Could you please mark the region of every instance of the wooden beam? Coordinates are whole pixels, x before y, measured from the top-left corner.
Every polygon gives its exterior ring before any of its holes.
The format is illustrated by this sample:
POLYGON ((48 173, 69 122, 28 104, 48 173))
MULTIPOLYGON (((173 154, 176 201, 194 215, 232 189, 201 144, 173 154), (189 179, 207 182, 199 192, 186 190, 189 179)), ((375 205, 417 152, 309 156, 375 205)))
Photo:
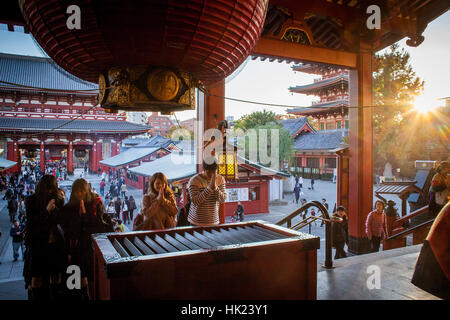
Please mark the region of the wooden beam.
POLYGON ((350 68, 357 68, 357 54, 350 52, 336 50, 325 48, 299 44, 295 43, 261 37, 253 50, 252 54, 258 55, 271 56, 279 58, 284 58, 294 60, 335 65, 350 68))

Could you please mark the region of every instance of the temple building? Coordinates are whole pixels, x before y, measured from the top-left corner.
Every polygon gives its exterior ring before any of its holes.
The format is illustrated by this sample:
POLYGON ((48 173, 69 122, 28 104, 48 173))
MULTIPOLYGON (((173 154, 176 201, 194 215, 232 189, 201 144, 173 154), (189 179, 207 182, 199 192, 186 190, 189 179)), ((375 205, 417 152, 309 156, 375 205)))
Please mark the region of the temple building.
POLYGON ((74 168, 87 166, 91 172, 97 172, 100 161, 119 154, 121 141, 130 136, 143 134, 150 130, 148 126, 127 122, 125 115, 105 113, 104 109, 96 104, 97 85, 80 79, 66 72, 55 64, 50 58, 24 56, 8 54, 0 54, 0 151, 0 157, 18 163, 7 170, 10 172, 19 171, 22 161, 29 160, 39 162, 41 170, 45 169, 45 163, 64 160, 69 174, 73 173, 74 168))
POLYGON ((293 174, 297 174, 305 178, 309 178, 331 180, 335 181, 337 162, 336 150, 345 143, 344 130, 332 130, 316 131, 310 123, 307 117, 304 116, 292 119, 282 120, 278 122, 289 132, 291 137, 294 141, 293 146, 295 153, 288 170, 293 174))
POLYGON ((290 87, 289 90, 294 93, 318 96, 320 100, 312 103, 312 107, 288 109, 286 113, 298 116, 307 116, 318 120, 318 130, 349 129, 348 108, 349 104, 348 87, 349 75, 348 70, 325 65, 309 64, 300 64, 292 67, 294 71, 302 72, 310 74, 319 74, 322 78, 315 79, 314 83, 300 86, 290 87))

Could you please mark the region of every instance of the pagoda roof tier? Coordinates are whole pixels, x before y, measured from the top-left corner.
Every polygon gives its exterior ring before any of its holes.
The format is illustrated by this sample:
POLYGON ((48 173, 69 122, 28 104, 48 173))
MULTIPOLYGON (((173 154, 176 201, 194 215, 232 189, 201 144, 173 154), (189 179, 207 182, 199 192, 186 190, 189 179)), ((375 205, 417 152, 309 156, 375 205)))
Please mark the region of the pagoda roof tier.
POLYGON ((315 74, 322 75, 326 73, 335 72, 336 72, 340 69, 342 69, 342 67, 332 66, 333 65, 317 64, 305 64, 301 64, 293 65, 292 67, 293 71, 304 72, 302 73, 315 74))
POLYGON ((313 83, 301 86, 290 87, 289 89, 291 92, 307 94, 314 94, 318 91, 316 90, 321 90, 325 88, 331 88, 337 86, 337 85, 348 84, 349 79, 348 75, 344 73, 340 73, 340 74, 334 77, 317 81, 313 83))
POLYGON ((340 130, 341 131, 320 131, 302 134, 297 137, 294 142, 293 147, 296 151, 318 151, 320 150, 325 151, 329 151, 335 149, 339 147, 343 140, 343 135, 344 131, 340 130))
POLYGON ((41 57, 36 57, 19 55, 0 53, 0 81, 18 84, 16 85, 0 83, 1 87, 19 90, 28 90, 18 85, 40 88, 51 89, 49 90, 38 90, 42 92, 53 92, 50 90, 65 91, 74 91, 93 90, 82 93, 95 95, 99 85, 85 81, 74 76, 65 71, 49 58, 41 57))
POLYGON ((298 108, 288 109, 286 113, 291 114, 306 116, 318 115, 333 114, 342 114, 343 111, 346 115, 348 112, 348 106, 349 104, 347 100, 338 100, 340 101, 327 102, 314 105, 315 106, 298 108))
POLYGON ((13 118, 0 117, 0 130, 7 131, 32 132, 34 131, 41 132, 68 132, 72 133, 76 132, 85 133, 126 133, 133 134, 144 133, 148 131, 151 127, 124 121, 85 120, 76 120, 52 119, 13 118))

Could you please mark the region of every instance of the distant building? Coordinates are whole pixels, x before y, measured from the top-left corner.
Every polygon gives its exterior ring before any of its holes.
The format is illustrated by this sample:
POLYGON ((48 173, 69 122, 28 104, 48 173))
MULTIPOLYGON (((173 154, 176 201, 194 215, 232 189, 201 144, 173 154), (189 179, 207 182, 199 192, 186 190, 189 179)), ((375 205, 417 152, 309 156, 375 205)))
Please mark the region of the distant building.
POLYGON ((348 133, 348 129, 332 130, 316 131, 309 122, 306 116, 297 118, 279 121, 283 126, 290 133, 291 137, 294 141, 293 146, 295 153, 294 158, 290 166, 289 171, 293 174, 298 174, 304 178, 326 179, 331 180, 337 167, 337 161, 336 150, 344 144, 344 138, 348 133))
POLYGON ((11 172, 20 171, 21 161, 36 161, 43 172, 48 164, 55 162, 64 162, 69 174, 73 173, 75 168, 88 168, 90 172, 98 172, 100 161, 117 155, 122 140, 131 136, 145 134, 149 126, 128 122, 123 114, 108 114, 95 102, 97 85, 79 79, 56 67, 50 58, 15 55, 1 53, 0 58, 0 78, 3 82, 0 86, 0 151, 0 157, 18 163, 12 167, 4 167, 11 172))
POLYGON ((130 122, 140 124, 147 125, 148 120, 148 116, 146 112, 126 112, 127 120, 130 122))
POLYGON ((185 120, 180 122, 180 126, 183 127, 184 127, 193 132, 194 132, 195 124, 195 123, 197 120, 196 118, 192 118, 192 119, 185 120))
POLYGON ((162 135, 160 136, 165 136, 169 134, 169 130, 175 125, 171 119, 167 116, 161 115, 160 116, 158 112, 152 112, 151 116, 149 117, 148 118, 148 125, 151 127, 150 132, 151 136, 162 135))

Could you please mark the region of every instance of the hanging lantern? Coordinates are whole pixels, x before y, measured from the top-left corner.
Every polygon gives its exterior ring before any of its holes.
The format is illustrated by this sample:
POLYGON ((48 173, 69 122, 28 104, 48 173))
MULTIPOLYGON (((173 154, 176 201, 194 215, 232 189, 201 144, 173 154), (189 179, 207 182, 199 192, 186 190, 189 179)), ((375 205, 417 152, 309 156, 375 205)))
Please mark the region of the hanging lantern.
POLYGON ((86 155, 86 150, 80 149, 76 149, 75 152, 75 156, 78 158, 84 158, 86 155))
POLYGON ((46 53, 62 68, 81 79, 99 84, 98 102, 110 113, 119 110, 170 112, 195 108, 194 87, 213 84, 231 74, 251 53, 262 31, 269 0, 110 0, 106 1, 78 0, 73 3, 63 0, 20 0, 19 2, 27 27, 46 53), (68 24, 71 15, 66 12, 72 3, 80 8, 80 28, 69 29, 68 24))
MULTIPOLYGON (((227 141, 226 133, 223 131, 223 145, 222 152, 218 156, 218 173, 223 176, 227 180, 236 180, 238 175, 237 154, 237 149, 234 145, 230 145, 227 141)), ((219 125, 219 130, 226 129, 228 128, 228 122, 224 119, 219 125)))

